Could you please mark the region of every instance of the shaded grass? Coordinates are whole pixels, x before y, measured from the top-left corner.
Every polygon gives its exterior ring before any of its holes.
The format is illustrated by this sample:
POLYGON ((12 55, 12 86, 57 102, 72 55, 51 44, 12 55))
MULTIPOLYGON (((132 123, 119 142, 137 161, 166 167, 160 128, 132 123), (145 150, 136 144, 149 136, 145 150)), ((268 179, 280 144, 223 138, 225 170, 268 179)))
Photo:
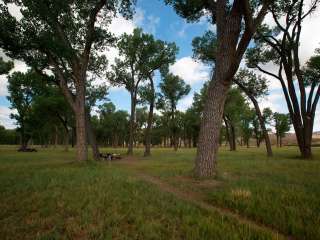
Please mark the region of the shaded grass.
MULTIPOLYGON (((1 239, 272 239, 270 232, 258 231, 246 225, 239 224, 236 220, 216 214, 209 213, 196 207, 169 194, 162 192, 154 186, 138 179, 130 168, 121 168, 119 164, 93 163, 73 163, 74 152, 66 153, 59 149, 42 149, 37 153, 18 153, 12 148, 6 148, 0 147, 0 233, 1 239)), ((191 160, 184 160, 186 156, 191 159, 189 151, 173 154, 172 159, 160 160, 163 155, 172 156, 171 150, 156 150, 155 161, 143 161, 142 167, 151 172, 166 176, 166 166, 170 176, 179 173, 185 174, 191 166, 191 160), (169 170, 171 165, 175 166, 173 171, 169 170), (165 166, 160 165, 158 161, 165 164, 165 166)))

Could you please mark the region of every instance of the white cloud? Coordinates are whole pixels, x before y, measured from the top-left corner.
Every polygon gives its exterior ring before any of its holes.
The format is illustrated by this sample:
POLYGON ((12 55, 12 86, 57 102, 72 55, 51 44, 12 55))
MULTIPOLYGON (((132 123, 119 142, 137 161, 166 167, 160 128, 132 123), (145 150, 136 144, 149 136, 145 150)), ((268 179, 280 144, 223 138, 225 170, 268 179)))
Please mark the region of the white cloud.
POLYGON ((109 27, 108 28, 109 30, 117 36, 119 36, 124 33, 125 33, 129 34, 133 32, 133 31, 136 26, 134 22, 129 20, 127 20, 123 17, 121 16, 117 16, 119 17, 114 18, 109 27))
POLYGON ((16 126, 13 120, 9 118, 11 113, 16 113, 16 111, 14 110, 9 109, 9 108, 4 106, 0 106, 0 125, 1 125, 8 129, 12 129, 16 127, 16 126))
POLYGON ((191 85, 195 84, 195 83, 207 81, 209 78, 209 67, 202 63, 196 61, 190 57, 183 57, 171 66, 170 65, 170 70, 173 74, 177 75, 183 79, 187 83, 191 85))
POLYGON ((273 112, 276 112, 287 113, 287 111, 283 94, 281 93, 273 93, 259 100, 259 105, 261 109, 264 109, 269 107, 273 112))
POLYGON ((178 106, 177 104, 177 109, 181 111, 185 111, 186 110, 192 105, 193 101, 193 92, 191 95, 191 93, 179 101, 178 106))

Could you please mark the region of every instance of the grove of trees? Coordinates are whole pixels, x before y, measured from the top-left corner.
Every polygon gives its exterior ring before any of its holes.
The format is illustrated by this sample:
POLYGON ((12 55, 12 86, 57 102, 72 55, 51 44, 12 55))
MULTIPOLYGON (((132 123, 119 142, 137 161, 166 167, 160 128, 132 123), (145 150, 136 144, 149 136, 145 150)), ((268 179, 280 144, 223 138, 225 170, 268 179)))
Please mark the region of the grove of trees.
POLYGON ((0 58, 0 75, 5 74, 8 80, 8 99, 15 113, 11 116, 17 124, 17 131, 9 131, 0 126, 1 144, 19 143, 22 150, 27 149, 29 143, 38 144, 42 146, 63 144, 68 152, 68 145, 76 146, 76 157, 78 161, 88 160, 88 143, 92 147, 94 159, 98 160, 100 155, 99 146, 126 147, 128 155, 133 155, 134 147, 144 146, 144 156, 150 156, 152 146, 172 147, 176 152, 179 147, 197 147, 194 171, 196 178, 215 176, 218 150, 223 143, 228 144, 231 151, 236 151, 239 144, 250 148, 252 139, 258 148, 264 141, 267 157, 273 156, 270 132, 275 131, 277 145, 281 147, 286 133, 290 131, 292 124, 302 158, 312 158, 312 137, 316 111, 320 96, 320 49, 304 64, 300 56, 301 36, 304 20, 316 10, 319 1, 313 0, 308 6, 304 0, 264 0, 260 1, 238 0, 229 1, 223 0, 210 1, 206 0, 163 0, 188 22, 195 22, 206 19, 212 29, 192 40, 193 56, 196 61, 200 61, 211 69, 211 76, 199 92, 194 94, 192 105, 184 111, 178 111, 178 103, 191 92, 191 87, 185 80, 170 71, 170 66, 174 64, 179 50, 175 43, 161 40, 137 27, 130 33, 125 33, 117 38, 109 29, 113 19, 120 15, 126 19, 133 17, 136 0, 130 0, 7 0, 0 3, 0 48, 10 59, 23 61, 28 67, 28 72, 12 72, 13 62, 0 58), (280 81, 289 114, 274 112, 274 109, 262 108, 259 104, 269 93, 270 81, 280 81), (114 87, 124 87, 130 96, 130 112, 118 109, 108 98, 108 85, 114 87), (12 16, 8 7, 12 3, 21 9, 21 19, 12 16), (111 65, 108 61, 109 47, 114 47, 120 52, 111 65), (263 21, 268 13, 276 25, 271 27, 263 21), (103 79, 106 85, 97 85, 96 79, 103 79), (274 66, 273 71, 266 68, 267 64, 274 66))

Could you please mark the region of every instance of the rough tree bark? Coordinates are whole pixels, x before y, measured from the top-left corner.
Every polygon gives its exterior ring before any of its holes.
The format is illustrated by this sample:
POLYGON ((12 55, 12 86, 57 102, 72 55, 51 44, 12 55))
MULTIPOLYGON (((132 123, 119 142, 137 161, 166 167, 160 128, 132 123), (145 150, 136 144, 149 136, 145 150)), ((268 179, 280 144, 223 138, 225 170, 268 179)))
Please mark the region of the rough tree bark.
POLYGON ((77 160, 80 161, 84 161, 88 160, 87 136, 86 116, 85 95, 85 88, 83 83, 83 86, 78 86, 78 89, 76 98, 75 103, 76 107, 75 109, 76 131, 76 142, 77 150, 76 148, 77 160))
POLYGON ((217 45, 215 71, 209 84, 208 95, 204 108, 203 116, 201 120, 201 124, 199 137, 199 141, 195 163, 195 175, 198 177, 209 177, 215 174, 216 157, 219 145, 219 138, 224 107, 225 100, 233 78, 238 68, 244 53, 248 46, 255 32, 257 27, 262 21, 267 12, 268 1, 264 2, 262 7, 256 18, 253 19, 249 1, 245 1, 237 0, 233 1, 231 9, 228 11, 227 1, 220 0, 216 2, 215 10, 217 33, 217 45), (241 32, 241 24, 243 18, 245 23, 243 34, 241 32))

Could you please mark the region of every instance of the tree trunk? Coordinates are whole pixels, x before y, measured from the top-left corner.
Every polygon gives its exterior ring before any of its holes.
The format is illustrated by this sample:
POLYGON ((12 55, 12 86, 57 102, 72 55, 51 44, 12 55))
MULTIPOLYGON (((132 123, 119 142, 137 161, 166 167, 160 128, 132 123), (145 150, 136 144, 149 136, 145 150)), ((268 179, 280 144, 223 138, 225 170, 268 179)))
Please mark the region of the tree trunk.
POLYGON ((76 128, 72 127, 71 134, 71 147, 74 148, 75 144, 75 129, 76 128))
POLYGON ((151 154, 151 137, 153 118, 154 105, 155 97, 155 92, 153 80, 150 76, 150 83, 152 94, 153 94, 150 102, 148 118, 146 131, 145 136, 145 149, 144 156, 150 156, 151 154))
MULTIPOLYGON (((268 132, 266 128, 264 119, 257 101, 252 97, 250 97, 251 100, 255 108, 256 113, 258 117, 261 128, 264 138, 266 146, 267 154, 268 157, 272 157, 273 155, 270 138, 269 137, 268 132)), ((260 141, 258 145, 259 147, 260 143, 260 141)))
POLYGON ((144 156, 150 156, 151 154, 151 150, 150 152, 151 146, 151 136, 152 126, 153 118, 154 102, 150 103, 148 119, 147 124, 145 139, 145 149, 144 156))
POLYGON ((230 122, 231 137, 232 144, 232 148, 231 151, 236 151, 236 139, 235 128, 233 124, 231 123, 230 122))
POLYGON ((55 124, 55 135, 54 144, 54 148, 56 148, 58 144, 58 128, 55 124))
POLYGON ((226 16, 226 7, 223 1, 219 2, 216 9, 217 17, 216 25, 217 27, 217 49, 215 65, 215 71, 209 84, 208 93, 204 108, 203 115, 201 120, 199 137, 196 160, 195 161, 195 175, 198 177, 209 177, 215 175, 215 169, 218 149, 219 147, 219 139, 224 108, 227 93, 230 88, 233 78, 239 66, 242 57, 252 36, 250 35, 243 35, 241 43, 239 43, 239 39, 241 28, 241 12, 242 7, 240 2, 234 1, 235 5, 231 15, 226 16), (237 50, 238 43, 240 49, 237 50))
POLYGON ((208 93, 204 108, 203 116, 201 120, 199 140, 195 162, 195 173, 197 177, 209 177, 215 174, 216 161, 219 144, 219 138, 224 107, 227 94, 234 76, 238 69, 242 58, 257 28, 263 20, 264 16, 266 15, 269 2, 264 3, 253 23, 249 24, 246 20, 243 34, 241 33, 242 23, 243 5, 242 1, 233 1, 232 8, 228 13, 227 1, 217 1, 215 7, 217 35, 217 42, 216 59, 214 69, 215 71, 209 84, 208 93))
POLYGON ((223 116, 224 124, 225 122, 226 132, 226 140, 229 144, 230 151, 232 151, 233 147, 232 146, 232 142, 230 136, 229 129, 229 125, 228 121, 225 116, 223 116))
POLYGON ((69 132, 66 128, 65 132, 64 145, 65 145, 64 150, 66 152, 70 151, 69 150, 69 132))
POLYGON ((76 104, 75 114, 76 126, 76 135, 77 147, 76 152, 78 161, 84 161, 88 160, 87 138, 86 114, 85 103, 85 89, 84 85, 82 86, 78 86, 77 92, 77 96, 75 104, 76 104))
POLYGON ((21 149, 23 149, 23 150, 27 148, 28 142, 27 137, 25 133, 25 127, 24 123, 21 123, 21 133, 20 137, 21 149))
POLYGON ((96 160, 100 160, 100 154, 98 146, 96 139, 95 133, 92 127, 90 114, 87 110, 86 117, 87 134, 89 145, 90 143, 93 153, 93 159, 96 160))
POLYGON ((136 100, 132 91, 131 94, 131 114, 130 118, 129 135, 128 149, 127 154, 129 155, 133 155, 133 151, 134 137, 134 133, 135 115, 135 110, 136 100))
POLYGON ((196 160, 195 163, 195 172, 196 176, 201 177, 209 177, 215 175, 216 155, 217 155, 219 138, 222 117, 223 113, 224 105, 228 90, 231 85, 226 85, 222 83, 222 79, 218 79, 210 82, 208 92, 208 97, 206 101, 202 119, 201 120, 201 124, 198 143, 196 160))
MULTIPOLYGON (((266 146, 267 154, 268 157, 272 157, 273 155, 271 144, 267 129, 266 130, 265 122, 258 103, 254 96, 247 90, 247 88, 240 83, 234 79, 234 82, 239 86, 241 90, 243 90, 253 103, 256 113, 258 117, 259 122, 265 142, 266 146)), ((257 134, 259 130, 255 129, 256 136, 257 142, 257 147, 260 147, 260 140, 257 134)))

